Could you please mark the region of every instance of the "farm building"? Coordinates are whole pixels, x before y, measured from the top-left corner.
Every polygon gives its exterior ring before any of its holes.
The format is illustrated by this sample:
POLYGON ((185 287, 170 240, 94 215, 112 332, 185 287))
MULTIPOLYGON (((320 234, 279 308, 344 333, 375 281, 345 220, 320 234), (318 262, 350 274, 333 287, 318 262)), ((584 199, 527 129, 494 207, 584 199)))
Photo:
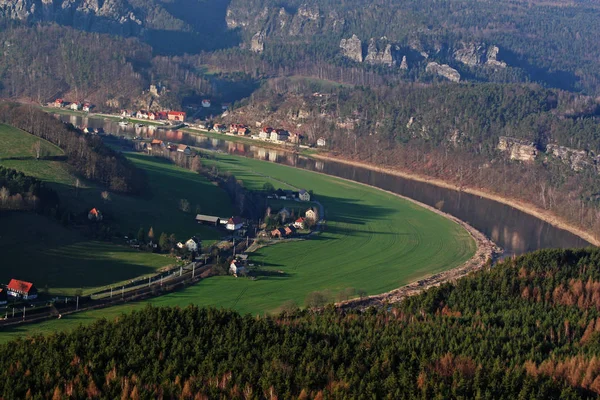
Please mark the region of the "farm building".
POLYGON ((188 146, 184 144, 179 144, 177 147, 177 152, 183 153, 183 154, 187 156, 191 155, 191 148, 188 146))
POLYGON ((198 223, 207 224, 211 225, 218 226, 221 224, 221 220, 219 217, 206 215, 198 214, 197 214, 196 218, 195 218, 198 223))
POLYGON ((243 220, 239 217, 233 217, 229 218, 226 224, 226 229, 231 231, 235 231, 241 229, 243 226, 243 220))
POLYGON ((22 298, 28 300, 37 298, 37 290, 33 284, 33 283, 28 282, 15 279, 11 279, 11 280, 7 286, 8 295, 19 298, 22 298))
POLYGON ((301 201, 310 201, 310 199, 311 197, 309 192, 303 189, 304 190, 300 190, 298 196, 301 201))

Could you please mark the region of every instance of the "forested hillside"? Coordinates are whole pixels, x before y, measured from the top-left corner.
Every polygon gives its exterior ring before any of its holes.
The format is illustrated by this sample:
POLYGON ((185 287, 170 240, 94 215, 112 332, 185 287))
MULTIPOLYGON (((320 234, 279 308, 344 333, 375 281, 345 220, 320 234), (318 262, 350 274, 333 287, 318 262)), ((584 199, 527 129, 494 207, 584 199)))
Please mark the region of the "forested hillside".
POLYGON ((272 317, 241 316, 230 311, 209 309, 148 308, 113 321, 103 321, 65 333, 22 340, 4 345, 0 350, 0 392, 4 398, 184 398, 299 398, 345 398, 354 397, 399 398, 485 398, 493 399, 544 398, 572 399, 598 396, 600 388, 600 249, 588 250, 547 250, 506 261, 457 282, 431 289, 390 309, 342 312, 329 307, 321 311, 299 311, 272 317))
POLYGON ((459 0, 447 1, 378 0, 369 2, 361 0, 340 1, 320 0, 157 0, 145 1, 131 0, 87 2, 83 0, 63 1, 24 0, 16 2, 0 1, 0 22, 17 21, 27 26, 56 23, 79 30, 137 38, 151 47, 155 55, 180 55, 239 48, 246 49, 237 58, 251 58, 251 51, 261 53, 261 58, 276 67, 296 69, 299 64, 360 68, 373 71, 389 80, 428 81, 460 76, 460 80, 506 82, 537 82, 546 86, 598 94, 600 89, 599 60, 600 49, 598 44, 600 8, 597 2, 490 1, 459 0), (439 73, 440 69, 431 63, 446 66, 458 74, 439 73))

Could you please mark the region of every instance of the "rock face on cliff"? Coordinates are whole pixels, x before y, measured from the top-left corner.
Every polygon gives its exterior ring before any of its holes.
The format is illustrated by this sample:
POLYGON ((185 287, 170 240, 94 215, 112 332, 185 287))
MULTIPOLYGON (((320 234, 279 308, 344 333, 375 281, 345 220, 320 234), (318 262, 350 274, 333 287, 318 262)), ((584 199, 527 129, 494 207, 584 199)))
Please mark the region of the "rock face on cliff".
POLYGON ((510 159, 514 160, 525 161, 530 162, 535 160, 538 154, 538 150, 533 142, 529 142, 519 139, 502 136, 499 139, 499 143, 497 149, 502 152, 508 152, 510 159))
POLYGON ((365 59, 365 63, 377 65, 381 65, 392 66, 396 64, 396 59, 395 59, 393 50, 397 50, 395 47, 393 48, 391 43, 390 43, 384 38, 381 39, 380 43, 372 37, 369 42, 367 53, 365 59))
POLYGON ((264 50, 265 32, 261 31, 255 34, 252 38, 251 43, 251 50, 258 53, 262 53, 264 50))
POLYGON ((459 82, 461 77, 459 72, 455 69, 451 68, 450 66, 445 64, 441 65, 435 62, 429 62, 426 67, 426 72, 439 75, 451 81, 455 82, 459 82))
POLYGON ((492 45, 490 46, 480 43, 466 43, 462 42, 461 47, 454 51, 452 55, 454 59, 462 63, 471 67, 484 65, 498 68, 502 68, 506 67, 506 63, 497 60, 497 57, 500 50, 497 46, 492 45))
POLYGON ((359 63, 363 61, 362 45, 361 41, 354 33, 351 38, 347 39, 342 39, 340 43, 340 48, 344 56, 350 59, 359 63))
POLYGON ((584 150, 573 149, 568 147, 549 144, 546 148, 547 153, 559 159, 575 171, 580 171, 586 169, 594 169, 600 173, 600 156, 596 156, 594 153, 584 150))
POLYGON ((89 31, 130 35, 139 34, 144 23, 143 17, 136 14, 136 9, 125 0, 65 0, 61 1, 45 0, 0 0, 0 17, 27 22, 54 22, 75 27, 75 28, 89 31))

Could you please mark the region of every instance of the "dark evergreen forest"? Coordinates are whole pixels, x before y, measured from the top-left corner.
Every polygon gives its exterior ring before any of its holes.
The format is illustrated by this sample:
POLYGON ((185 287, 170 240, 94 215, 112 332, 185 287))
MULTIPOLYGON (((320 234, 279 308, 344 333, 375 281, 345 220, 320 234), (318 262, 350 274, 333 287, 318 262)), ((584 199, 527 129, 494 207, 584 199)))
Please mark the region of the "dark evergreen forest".
POLYGON ((504 261, 452 284, 445 284, 386 309, 342 312, 330 306, 318 311, 294 311, 271 317, 240 315, 226 310, 187 308, 147 308, 110 322, 105 320, 64 333, 19 340, 2 346, 0 353, 0 392, 3 398, 183 398, 242 398, 246 399, 275 398, 487 398, 491 399, 546 398, 570 399, 596 397, 600 388, 600 249, 582 250, 546 250, 504 261))

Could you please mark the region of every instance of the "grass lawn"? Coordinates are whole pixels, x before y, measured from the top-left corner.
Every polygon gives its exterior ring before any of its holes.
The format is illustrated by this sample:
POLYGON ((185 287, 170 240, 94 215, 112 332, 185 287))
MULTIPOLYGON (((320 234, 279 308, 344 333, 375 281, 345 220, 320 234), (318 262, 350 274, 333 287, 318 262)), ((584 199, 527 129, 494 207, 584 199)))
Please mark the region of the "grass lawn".
POLYGON ((231 172, 249 188, 260 189, 268 180, 276 187, 285 188, 283 182, 314 191, 315 199, 324 205, 327 222, 325 231, 307 241, 284 243, 262 249, 251 256, 251 261, 260 267, 257 280, 229 277, 214 277, 181 291, 133 305, 95 311, 37 325, 28 326, 0 334, 0 342, 20 335, 66 329, 106 316, 110 318, 148 303, 158 306, 184 306, 191 304, 231 308, 243 313, 259 314, 277 312, 285 302, 291 300, 302 306, 308 293, 319 290, 329 292, 332 300, 344 289, 353 288, 372 294, 388 291, 427 275, 455 267, 471 257, 475 250, 475 243, 466 231, 457 224, 400 198, 376 189, 330 177, 271 163, 221 154, 204 163, 231 172))
POLYGON ((71 295, 81 288, 85 294, 89 289, 131 279, 138 276, 154 273, 158 269, 175 263, 174 259, 161 255, 141 252, 125 246, 119 246, 111 243, 89 240, 74 230, 65 228, 53 219, 35 214, 22 212, 0 213, 0 253, 4 256, 0 270, 0 282, 7 283, 11 278, 15 278, 34 282, 39 289, 48 289, 51 294, 64 294, 71 295))

